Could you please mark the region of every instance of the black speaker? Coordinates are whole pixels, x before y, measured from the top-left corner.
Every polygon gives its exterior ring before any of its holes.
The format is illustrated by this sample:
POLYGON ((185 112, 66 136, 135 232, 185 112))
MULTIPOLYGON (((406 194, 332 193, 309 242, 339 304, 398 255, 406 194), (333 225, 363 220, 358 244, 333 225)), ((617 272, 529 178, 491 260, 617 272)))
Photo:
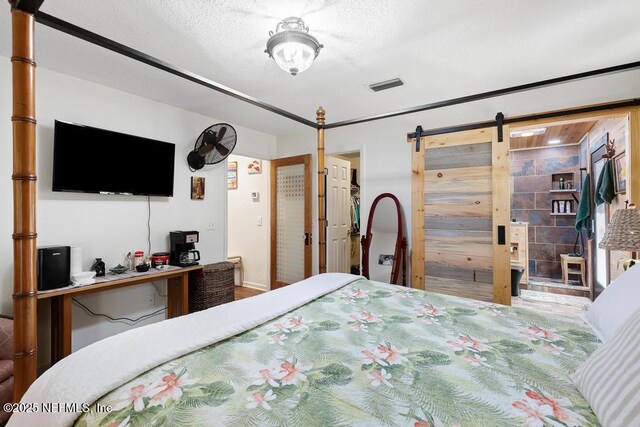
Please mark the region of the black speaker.
POLYGON ((38 290, 49 290, 68 286, 70 283, 70 246, 50 246, 48 247, 42 247, 37 249, 37 286, 38 290))

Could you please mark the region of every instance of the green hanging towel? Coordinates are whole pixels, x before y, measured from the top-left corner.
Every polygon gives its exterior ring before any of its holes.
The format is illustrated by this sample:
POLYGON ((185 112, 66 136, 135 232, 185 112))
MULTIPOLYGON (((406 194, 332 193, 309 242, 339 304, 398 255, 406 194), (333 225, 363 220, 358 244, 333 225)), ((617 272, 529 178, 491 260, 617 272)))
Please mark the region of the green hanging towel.
POLYGON ((590 191, 591 184, 590 183, 590 174, 587 173, 582 186, 578 207, 575 226, 575 229, 579 234, 583 228, 587 235, 587 239, 591 239, 592 233, 591 208, 590 191))
POLYGON ((604 203, 611 204, 611 201, 615 198, 613 167, 613 162, 610 158, 605 164, 599 178, 595 190, 594 199, 595 205, 600 205, 604 203))

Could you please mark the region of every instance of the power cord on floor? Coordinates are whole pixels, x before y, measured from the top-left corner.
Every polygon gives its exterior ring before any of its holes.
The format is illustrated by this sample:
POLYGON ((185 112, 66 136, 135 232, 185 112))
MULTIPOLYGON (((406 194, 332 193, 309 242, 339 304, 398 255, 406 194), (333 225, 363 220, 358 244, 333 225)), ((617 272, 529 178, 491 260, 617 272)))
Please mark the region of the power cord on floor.
POLYGON ((141 321, 155 316, 166 311, 166 307, 147 314, 141 316, 135 319, 133 319, 126 317, 119 317, 115 318, 105 314, 101 313, 97 313, 93 311, 85 305, 76 299, 74 297, 72 301, 81 307, 91 315, 104 317, 113 322, 123 323, 130 322, 131 324, 135 324, 141 321))

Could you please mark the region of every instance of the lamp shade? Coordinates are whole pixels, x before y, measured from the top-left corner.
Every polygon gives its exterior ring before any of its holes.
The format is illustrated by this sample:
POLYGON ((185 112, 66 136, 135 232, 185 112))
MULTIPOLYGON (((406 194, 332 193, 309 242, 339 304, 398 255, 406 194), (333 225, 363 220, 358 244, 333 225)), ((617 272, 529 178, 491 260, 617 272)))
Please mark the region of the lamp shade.
POLYGON ((295 76, 304 71, 311 66, 323 46, 319 43, 317 39, 308 33, 308 29, 301 18, 293 17, 289 17, 280 22, 277 27, 275 33, 271 32, 265 52, 273 59, 280 68, 295 76))
POLYGON ((606 229, 603 239, 599 245, 600 249, 627 251, 640 251, 640 210, 634 209, 620 209, 615 211, 611 220, 606 229))

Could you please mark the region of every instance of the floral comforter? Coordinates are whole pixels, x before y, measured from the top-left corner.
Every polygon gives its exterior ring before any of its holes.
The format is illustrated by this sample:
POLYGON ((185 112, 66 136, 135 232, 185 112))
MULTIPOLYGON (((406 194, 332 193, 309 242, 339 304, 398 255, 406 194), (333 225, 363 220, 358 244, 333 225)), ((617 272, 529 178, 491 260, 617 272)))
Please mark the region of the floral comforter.
POLYGON ((147 372, 99 399, 93 406, 94 410, 81 416, 75 425, 128 426, 164 425, 303 426, 378 425, 395 426, 598 426, 597 418, 568 378, 600 343, 589 328, 580 320, 359 280, 231 339, 211 345, 173 360, 147 372), (97 410, 111 404, 111 411, 97 410))

